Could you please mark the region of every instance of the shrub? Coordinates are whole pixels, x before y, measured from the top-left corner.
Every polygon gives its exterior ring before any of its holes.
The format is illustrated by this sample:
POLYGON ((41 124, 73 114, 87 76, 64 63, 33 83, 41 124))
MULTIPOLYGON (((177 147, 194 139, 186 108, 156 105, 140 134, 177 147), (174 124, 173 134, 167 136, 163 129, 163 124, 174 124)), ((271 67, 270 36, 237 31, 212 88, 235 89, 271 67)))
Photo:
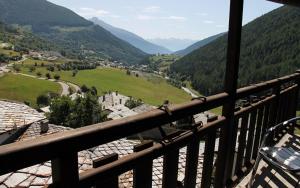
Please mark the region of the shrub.
POLYGON ((55 73, 54 78, 55 80, 59 80, 60 79, 60 75, 56 74, 55 73))
POLYGON ((48 106, 50 103, 50 99, 48 95, 44 94, 40 95, 39 95, 36 100, 36 102, 39 107, 44 106, 48 106))
POLYGON ((50 73, 46 73, 45 75, 47 79, 51 79, 51 77, 50 73))

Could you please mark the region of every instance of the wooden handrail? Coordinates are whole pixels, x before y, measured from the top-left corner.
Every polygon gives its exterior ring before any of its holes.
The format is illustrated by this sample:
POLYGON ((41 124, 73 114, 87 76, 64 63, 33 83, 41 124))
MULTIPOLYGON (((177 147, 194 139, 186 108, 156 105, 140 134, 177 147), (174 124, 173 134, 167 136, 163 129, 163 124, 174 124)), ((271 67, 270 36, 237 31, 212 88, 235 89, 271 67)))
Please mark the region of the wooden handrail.
MULTIPOLYGON (((77 152, 87 149, 154 128, 195 114, 221 106, 229 100, 227 93, 222 93, 205 98, 207 100, 195 100, 179 105, 170 106, 171 115, 163 110, 157 109, 130 117, 118 120, 101 123, 61 133, 46 136, 32 140, 26 141, 0 146, 0 175, 50 160, 52 161, 52 169, 59 173, 52 174, 55 181, 59 181, 64 178, 59 175, 65 171, 63 165, 64 161, 72 160, 69 166, 73 171, 72 177, 66 177, 67 181, 63 185, 67 185, 68 182, 74 182, 74 185, 90 186, 95 178, 105 177, 112 173, 119 174, 130 170, 144 158, 153 159, 160 156, 165 155, 167 151, 187 146, 190 142, 194 141, 199 142, 199 139, 208 134, 211 135, 224 125, 226 118, 222 117, 201 127, 185 132, 171 142, 162 144, 158 142, 151 147, 141 151, 136 152, 116 161, 76 176, 77 158, 77 152)), ((248 118, 248 115, 253 112, 255 119, 257 109, 262 110, 267 105, 273 104, 272 109, 280 104, 277 100, 284 100, 282 97, 292 96, 288 99, 289 104, 296 99, 296 94, 299 88, 300 73, 296 73, 291 75, 243 88, 237 90, 237 96, 236 100, 268 90, 272 89, 275 93, 247 106, 234 113, 234 118, 248 118), (280 87, 292 81, 293 84, 288 84, 288 87, 280 87)), ((293 110, 285 111, 287 109, 281 109, 270 112, 272 116, 280 112, 280 118, 283 119, 291 116, 294 110, 294 105, 293 110)), ((212 162, 213 158, 213 151, 206 151, 211 154, 205 160, 212 162)), ((271 123, 264 119, 263 124, 264 130, 271 123)), ((245 147, 238 148, 242 153, 246 148, 246 144, 251 146, 251 143, 244 142, 245 147)), ((252 126, 248 134, 254 134, 252 126)), ((195 173, 187 174, 187 176, 194 177, 195 173)), ((207 187, 210 180, 205 180, 205 184, 207 187)), ((213 169, 206 165, 210 173, 213 169)), ((207 150, 213 149, 215 147, 209 146, 207 150)), ((239 168, 245 164, 239 163, 239 168)), ((235 169, 236 172, 242 172, 238 169, 235 169)), ((208 143, 213 143, 213 138, 208 143)), ((191 169, 196 165, 190 165, 191 169)), ((289 107, 286 105, 281 108, 289 107)), ((261 132, 256 133, 261 135, 261 132)))

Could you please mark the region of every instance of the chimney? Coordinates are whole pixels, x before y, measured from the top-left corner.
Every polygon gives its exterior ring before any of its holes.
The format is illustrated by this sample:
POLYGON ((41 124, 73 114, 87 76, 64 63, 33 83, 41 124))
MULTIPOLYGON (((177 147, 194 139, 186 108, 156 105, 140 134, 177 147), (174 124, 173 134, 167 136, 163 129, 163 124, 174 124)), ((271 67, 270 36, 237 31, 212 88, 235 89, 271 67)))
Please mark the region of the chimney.
POLYGON ((103 103, 105 100, 105 95, 103 95, 103 103))
POLYGON ((40 126, 41 132, 39 133, 43 134, 48 132, 47 131, 49 130, 49 124, 48 120, 44 120, 40 122, 40 126))
POLYGON ((116 96, 118 96, 118 91, 114 92, 116 93, 116 96))
POLYGON ((120 104, 122 104, 122 99, 119 100, 120 104))

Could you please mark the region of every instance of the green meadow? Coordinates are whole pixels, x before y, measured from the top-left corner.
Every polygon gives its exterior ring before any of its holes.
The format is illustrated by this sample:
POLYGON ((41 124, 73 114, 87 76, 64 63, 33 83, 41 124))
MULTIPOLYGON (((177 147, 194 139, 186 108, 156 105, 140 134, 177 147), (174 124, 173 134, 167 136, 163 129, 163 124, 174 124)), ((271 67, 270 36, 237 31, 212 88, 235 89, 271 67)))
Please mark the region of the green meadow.
POLYGON ((99 68, 91 70, 83 70, 79 71, 75 77, 72 76, 72 71, 58 71, 50 72, 44 67, 38 66, 34 72, 30 72, 29 68, 25 66, 21 67, 21 72, 27 74, 36 75, 37 71, 41 73, 44 78, 45 74, 49 72, 52 77, 56 74, 60 75, 61 79, 67 81, 74 83, 80 86, 84 84, 90 87, 95 86, 100 94, 105 92, 112 91, 118 91, 122 94, 136 98, 140 98, 145 102, 152 105, 158 105, 163 104, 164 100, 168 100, 172 103, 180 103, 191 100, 191 97, 182 90, 171 85, 167 83, 165 79, 159 77, 153 76, 141 76, 137 77, 134 75, 127 75, 125 70, 122 70, 114 68, 99 68))
POLYGON ((25 101, 29 102, 31 106, 36 107, 36 98, 41 94, 47 93, 49 92, 60 93, 61 89, 60 85, 54 82, 32 78, 26 76, 11 74, 6 74, 1 77, 0 78, 0 99, 6 99, 10 100, 23 102, 25 101))

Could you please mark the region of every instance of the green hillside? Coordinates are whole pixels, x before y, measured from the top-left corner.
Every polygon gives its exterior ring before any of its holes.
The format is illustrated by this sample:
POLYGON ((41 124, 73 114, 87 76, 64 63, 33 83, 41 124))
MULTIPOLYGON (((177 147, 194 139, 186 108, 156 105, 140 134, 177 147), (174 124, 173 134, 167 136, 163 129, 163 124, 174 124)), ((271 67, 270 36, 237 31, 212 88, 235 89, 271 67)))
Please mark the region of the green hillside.
POLYGON ((12 26, 10 26, 1 22, 0 23, 0 41, 2 42, 9 43, 14 45, 16 50, 36 50, 43 51, 41 50, 49 51, 53 50, 54 51, 59 51, 63 49, 63 48, 59 46, 48 40, 42 38, 35 35, 30 32, 23 30, 23 29, 12 26))
POLYGON ((49 92, 53 92, 59 94, 61 90, 61 88, 59 84, 52 82, 49 81, 32 78, 25 76, 10 74, 4 74, 6 75, 0 77, 0 99, 6 99, 18 101, 23 102, 25 101, 29 102, 31 106, 36 107, 36 99, 40 94, 44 94, 49 92))
POLYGON ((129 96, 132 96, 137 99, 141 99, 145 102, 152 105, 158 105, 163 104, 164 100, 168 100, 173 103, 180 103, 191 100, 191 97, 182 90, 168 84, 166 80, 160 77, 148 74, 137 77, 133 74, 127 75, 125 70, 118 69, 112 68, 99 68, 91 70, 85 70, 79 71, 75 77, 72 76, 72 71, 57 71, 56 68, 54 72, 50 72, 44 67, 38 66, 34 72, 31 72, 29 68, 32 63, 31 61, 25 61, 24 67, 20 65, 22 73, 34 75, 38 72, 40 72, 44 78, 46 73, 50 73, 52 79, 55 74, 59 74, 61 79, 74 83, 80 86, 84 84, 90 87, 94 85, 97 89, 99 95, 109 91, 118 91, 122 94, 129 96))
POLYGON ((75 13, 63 7, 56 5, 45 0, 0 0, 0 18, 6 23, 14 24, 16 23, 22 25, 31 25, 34 31, 44 31, 41 29, 46 29, 52 26, 70 26, 74 27, 79 26, 85 26, 92 25, 92 23, 79 16, 75 13))
POLYGON ((106 30, 99 26, 95 26, 92 22, 86 20, 75 13, 68 9, 51 3, 45 0, 0 0, 0 18, 4 23, 17 25, 27 29, 45 40, 53 42, 59 47, 57 51, 65 53, 67 57, 77 59, 85 59, 91 57, 106 58, 130 64, 138 63, 146 54, 128 43, 116 37, 106 30))
MULTIPOLYGON (((249 84, 278 77, 293 72, 300 67, 300 9, 292 7, 284 6, 273 11, 251 22, 243 27, 242 38, 240 63, 239 82, 239 86, 249 85, 249 84)), ((222 91, 223 85, 226 58, 227 34, 209 44, 193 52, 182 58, 171 66, 172 71, 182 74, 191 79, 193 87, 200 92, 206 95, 222 91)))

